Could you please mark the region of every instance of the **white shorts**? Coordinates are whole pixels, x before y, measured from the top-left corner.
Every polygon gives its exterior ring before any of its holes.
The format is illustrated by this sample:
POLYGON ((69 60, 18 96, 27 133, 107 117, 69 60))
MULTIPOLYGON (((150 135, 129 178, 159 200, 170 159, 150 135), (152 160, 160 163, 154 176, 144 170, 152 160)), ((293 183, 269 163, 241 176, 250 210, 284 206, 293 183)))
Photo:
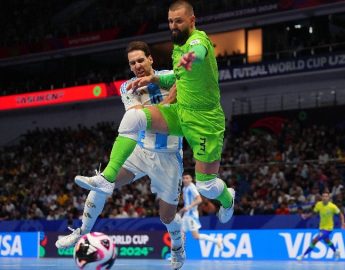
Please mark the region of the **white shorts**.
POLYGON ((191 215, 184 215, 182 219, 182 230, 185 232, 192 231, 196 231, 200 229, 201 228, 201 224, 199 218, 191 215))
POLYGON ((181 189, 183 168, 181 152, 172 152, 174 153, 166 152, 155 152, 146 150, 137 145, 133 152, 124 164, 123 167, 131 172, 135 175, 134 181, 146 175, 150 177, 151 181, 151 189, 152 193, 156 193, 157 197, 170 204, 174 205, 178 205, 181 189))

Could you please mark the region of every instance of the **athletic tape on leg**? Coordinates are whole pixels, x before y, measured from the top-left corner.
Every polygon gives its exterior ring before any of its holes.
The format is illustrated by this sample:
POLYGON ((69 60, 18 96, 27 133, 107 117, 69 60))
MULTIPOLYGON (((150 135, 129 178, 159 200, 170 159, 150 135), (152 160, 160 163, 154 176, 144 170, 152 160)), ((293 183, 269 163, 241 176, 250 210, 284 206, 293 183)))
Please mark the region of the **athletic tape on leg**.
POLYGON ((89 233, 93 227, 98 217, 102 212, 106 201, 107 195, 93 191, 90 191, 86 200, 83 213, 82 222, 82 232, 85 233, 89 233))
POLYGON ((198 181, 196 182, 196 186, 201 195, 205 196, 207 198, 212 199, 216 199, 223 191, 224 187, 224 183, 221 179, 217 178, 207 181, 198 181))
POLYGON ((173 248, 177 248, 181 246, 182 244, 182 237, 181 233, 182 221, 181 216, 178 214, 176 214, 174 219, 171 223, 167 224, 166 224, 163 222, 162 222, 166 227, 171 239, 173 248))

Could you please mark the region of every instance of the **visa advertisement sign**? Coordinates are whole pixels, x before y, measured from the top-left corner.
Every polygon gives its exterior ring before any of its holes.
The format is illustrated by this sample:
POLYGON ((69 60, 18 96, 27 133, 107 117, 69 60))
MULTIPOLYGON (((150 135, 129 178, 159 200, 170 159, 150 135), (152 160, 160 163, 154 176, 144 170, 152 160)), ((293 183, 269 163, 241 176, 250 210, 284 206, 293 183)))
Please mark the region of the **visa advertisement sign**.
MULTIPOLYGON (((188 259, 242 260, 296 260, 296 257, 304 252, 309 246, 313 238, 318 235, 318 230, 232 230, 217 231, 211 230, 201 230, 199 234, 205 234, 215 238, 222 237, 224 246, 223 250, 220 250, 215 243, 205 240, 195 240, 190 233, 186 233, 186 251, 188 255, 188 259)), ((334 255, 332 250, 322 242, 318 242, 315 249, 305 257, 305 260, 334 260, 334 255)), ((331 235, 331 239, 335 246, 340 251, 340 260, 345 260, 345 252, 344 241, 345 231, 338 230, 334 230, 331 235)))
POLYGON ((33 257, 37 259, 39 250, 39 232, 25 233, 8 233, 0 232, 0 258, 5 257, 33 257))

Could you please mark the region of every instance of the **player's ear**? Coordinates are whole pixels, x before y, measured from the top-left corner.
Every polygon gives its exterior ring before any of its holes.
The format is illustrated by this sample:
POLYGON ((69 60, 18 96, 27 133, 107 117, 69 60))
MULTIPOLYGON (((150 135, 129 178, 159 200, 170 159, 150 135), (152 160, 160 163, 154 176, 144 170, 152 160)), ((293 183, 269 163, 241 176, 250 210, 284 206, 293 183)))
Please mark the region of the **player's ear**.
POLYGON ((148 56, 149 61, 151 64, 152 66, 153 62, 153 59, 151 55, 148 56))
POLYGON ((195 26, 195 22, 196 18, 193 14, 190 18, 190 21, 193 28, 195 26))

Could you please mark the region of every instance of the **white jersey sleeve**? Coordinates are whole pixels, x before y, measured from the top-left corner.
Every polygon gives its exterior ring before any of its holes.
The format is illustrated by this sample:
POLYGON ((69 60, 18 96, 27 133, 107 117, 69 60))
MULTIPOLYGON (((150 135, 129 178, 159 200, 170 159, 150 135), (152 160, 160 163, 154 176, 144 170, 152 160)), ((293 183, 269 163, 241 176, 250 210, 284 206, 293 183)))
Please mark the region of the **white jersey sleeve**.
POLYGON ((132 107, 139 105, 142 105, 142 103, 139 95, 136 94, 130 91, 127 91, 126 88, 129 82, 133 80, 132 78, 131 80, 124 82, 120 87, 121 98, 124 105, 126 111, 132 107))

